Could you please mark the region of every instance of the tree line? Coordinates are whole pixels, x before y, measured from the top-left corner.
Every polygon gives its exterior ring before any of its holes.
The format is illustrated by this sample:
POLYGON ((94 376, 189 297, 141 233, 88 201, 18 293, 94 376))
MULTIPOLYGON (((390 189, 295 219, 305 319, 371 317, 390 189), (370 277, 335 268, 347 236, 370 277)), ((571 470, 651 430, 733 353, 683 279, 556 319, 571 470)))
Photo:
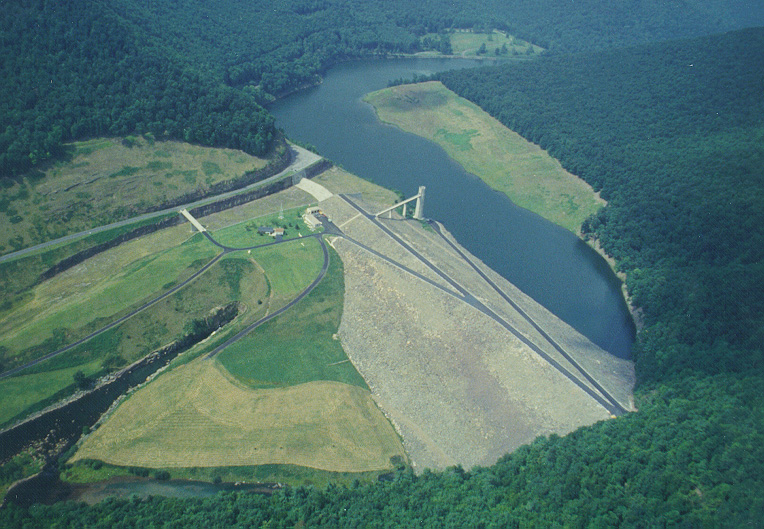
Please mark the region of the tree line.
POLYGON ((269 152, 277 135, 273 118, 248 93, 225 86, 203 71, 175 58, 166 50, 150 43, 150 39, 137 28, 127 23, 100 2, 50 2, 33 0, 27 6, 15 1, 4 4, 4 15, 0 23, 4 75, 0 79, 0 176, 20 175, 41 163, 64 155, 63 143, 84 138, 104 136, 124 136, 134 133, 151 133, 157 138, 170 138, 211 146, 237 148, 254 155, 263 155, 269 152))
POLYGON ((501 28, 553 51, 587 50, 687 35, 702 34, 764 21, 764 9, 720 8, 712 0, 667 2, 630 0, 603 8, 601 0, 587 0, 561 4, 552 0, 491 0, 487 2, 436 0, 398 0, 383 4, 361 0, 184 0, 162 1, 116 0, 107 4, 93 0, 52 2, 32 0, 25 2, 6 2, 0 28, 4 74, 0 82, 0 176, 17 175, 63 154, 62 142, 96 136, 152 132, 155 136, 240 149, 257 156, 267 152, 275 139, 273 119, 259 106, 297 88, 317 82, 321 73, 336 62, 355 58, 432 50, 450 53, 449 38, 428 36, 456 29, 483 31, 501 28))

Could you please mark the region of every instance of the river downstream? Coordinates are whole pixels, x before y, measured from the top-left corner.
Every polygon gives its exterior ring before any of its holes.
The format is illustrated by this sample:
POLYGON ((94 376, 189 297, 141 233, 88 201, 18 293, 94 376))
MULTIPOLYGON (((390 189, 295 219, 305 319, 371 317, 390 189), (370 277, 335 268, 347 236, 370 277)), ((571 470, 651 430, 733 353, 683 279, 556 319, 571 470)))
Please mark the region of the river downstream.
POLYGON ((480 66, 486 63, 472 60, 433 59, 398 59, 362 61, 342 64, 328 72, 322 84, 293 95, 272 105, 269 110, 276 116, 278 125, 293 139, 313 145, 324 155, 353 173, 389 188, 401 190, 407 196, 413 196, 421 184, 427 187, 425 216, 442 222, 460 243, 489 266, 605 350, 621 358, 628 358, 635 334, 634 325, 622 295, 620 282, 603 258, 573 234, 529 211, 516 206, 504 195, 495 191, 457 164, 436 144, 378 121, 372 107, 361 100, 366 93, 386 87, 390 80, 430 74, 448 69, 480 66))

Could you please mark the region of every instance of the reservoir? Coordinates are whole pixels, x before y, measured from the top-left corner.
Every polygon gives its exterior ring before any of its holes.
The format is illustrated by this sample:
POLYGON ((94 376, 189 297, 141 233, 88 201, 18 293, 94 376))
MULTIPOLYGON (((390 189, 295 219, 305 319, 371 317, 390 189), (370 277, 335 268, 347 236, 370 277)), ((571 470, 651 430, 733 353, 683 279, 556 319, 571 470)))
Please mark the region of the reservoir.
POLYGON ((427 186, 424 216, 443 223, 462 245, 493 269, 602 348, 620 358, 628 358, 635 335, 634 325, 622 296, 620 282, 603 258, 573 234, 529 211, 516 206, 504 195, 493 190, 453 161, 436 144, 378 121, 372 107, 361 100, 366 93, 386 87, 391 80, 429 74, 450 69, 481 66, 487 63, 471 60, 437 59, 396 59, 349 62, 335 67, 326 74, 323 83, 276 102, 269 109, 290 138, 315 146, 321 154, 351 172, 388 188, 400 190, 408 197, 414 195, 420 185, 427 186))

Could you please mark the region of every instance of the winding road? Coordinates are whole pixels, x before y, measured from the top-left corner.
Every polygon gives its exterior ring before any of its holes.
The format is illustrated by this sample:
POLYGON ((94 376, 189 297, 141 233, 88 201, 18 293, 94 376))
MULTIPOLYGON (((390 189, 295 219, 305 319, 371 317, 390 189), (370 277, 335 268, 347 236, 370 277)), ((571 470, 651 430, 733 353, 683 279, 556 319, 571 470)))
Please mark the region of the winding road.
POLYGON ((277 181, 289 175, 300 171, 319 161, 321 157, 301 147, 289 144, 292 155, 292 162, 288 167, 275 175, 242 188, 174 207, 144 214, 117 222, 83 231, 0 256, 0 263, 55 245, 116 228, 125 226, 165 215, 176 213, 181 209, 189 210, 199 206, 225 199, 277 181))
POLYGON ((260 325, 286 311, 310 293, 326 274, 329 263, 329 254, 321 233, 313 234, 303 238, 278 241, 247 247, 237 248, 224 245, 215 240, 208 231, 201 233, 215 245, 224 250, 187 279, 125 315, 75 342, 47 354, 28 363, 14 368, 0 374, 0 379, 4 379, 68 351, 113 328, 178 291, 203 274, 223 257, 231 252, 253 250, 280 244, 285 244, 307 238, 317 238, 322 248, 324 257, 323 266, 316 279, 292 301, 277 311, 252 324, 206 356, 211 357, 232 343, 240 339, 260 325))
MULTIPOLYGON (((329 254, 323 235, 332 235, 343 238, 375 256, 484 313, 503 327, 611 413, 615 415, 625 414, 627 410, 604 388, 555 340, 492 280, 455 244, 444 234, 440 225, 433 221, 427 221, 438 236, 444 241, 496 292, 526 321, 573 367, 577 374, 567 368, 533 342, 509 322, 489 308, 449 275, 410 245, 372 214, 367 212, 347 195, 341 194, 338 196, 447 283, 450 288, 444 286, 358 241, 344 234, 341 229, 327 219, 323 219, 324 232, 307 236, 318 239, 323 252, 323 266, 313 282, 283 307, 248 326, 207 354, 205 358, 212 358, 227 347, 241 339, 261 325, 285 312, 307 296, 323 279, 329 267, 329 254)), ((204 273, 224 256, 232 252, 251 250, 291 242, 298 239, 272 242, 248 247, 236 248, 225 245, 215 240, 207 230, 201 232, 208 240, 223 251, 186 280, 102 328, 75 342, 26 364, 0 374, 0 380, 63 353, 111 329, 178 291, 204 273)))

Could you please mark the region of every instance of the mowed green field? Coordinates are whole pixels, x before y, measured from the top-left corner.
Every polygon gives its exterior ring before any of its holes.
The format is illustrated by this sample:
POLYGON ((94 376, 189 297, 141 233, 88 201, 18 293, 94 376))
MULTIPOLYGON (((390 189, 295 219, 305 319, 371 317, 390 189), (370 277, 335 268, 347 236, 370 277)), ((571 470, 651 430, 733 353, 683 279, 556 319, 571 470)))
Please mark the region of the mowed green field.
POLYGON ((183 243, 170 246, 176 240, 173 232, 169 230, 128 243, 90 259, 84 263, 34 287, 23 304, 18 305, 0 317, 0 360, 6 369, 25 363, 87 335, 180 282, 211 260, 220 251, 204 238, 198 235, 183 243))
MULTIPOLYGON (((230 224, 231 212, 208 216, 209 224, 223 227, 210 233, 231 246, 251 246, 273 241, 255 233, 259 225, 280 222, 297 237, 278 245, 230 252, 184 287, 109 330, 68 351, 0 381, 0 424, 9 424, 75 391, 75 374, 95 378, 130 363, 187 333, 191 322, 232 301, 239 302, 239 314, 232 322, 176 359, 169 370, 130 396, 78 451, 73 461, 95 459, 121 466, 173 469, 173 476, 188 477, 206 469, 218 476, 266 476, 301 483, 334 475, 367 477, 388 471, 406 460, 401 441, 389 422, 374 403, 364 381, 347 358, 336 335, 342 313, 344 287, 342 262, 332 248, 329 270, 322 282, 301 302, 210 361, 203 355, 252 323, 287 304, 317 277, 323 264, 323 251, 316 237, 301 237, 295 226, 304 207, 287 209, 281 222, 278 209, 266 208, 267 215, 230 224)), ((128 242, 101 253, 48 280, 35 283, 20 264, 34 258, 37 271, 74 252, 65 246, 0 266, 9 285, 22 276, 30 286, 16 290, 13 301, 0 307, 0 361, 4 370, 49 352, 105 325, 184 281, 222 251, 184 223, 128 242)), ((306 199, 291 189, 283 197, 267 197, 268 204, 297 203, 306 199)), ((76 479, 96 479, 104 473, 75 471, 76 479)), ((264 210, 254 203, 251 211, 264 210)), ((125 473, 111 467, 108 472, 125 473)))
POLYGON ((436 142, 455 160, 469 172, 479 177, 493 188, 506 194, 515 204, 530 210, 577 234, 583 221, 604 205, 604 201, 582 180, 564 170, 559 163, 547 153, 510 130, 469 101, 457 96, 437 81, 384 89, 367 95, 365 100, 375 107, 379 119, 436 142))
POLYGON ((206 148, 178 142, 157 142, 141 137, 126 139, 96 139, 69 145, 72 155, 70 160, 57 163, 47 170, 44 176, 31 176, 12 180, 4 179, 0 207, 0 223, 4 228, 0 234, 0 255, 65 235, 120 220, 192 193, 202 192, 217 183, 238 178, 246 172, 264 167, 267 162, 236 150, 206 148))
POLYGON ((0 379, 0 424, 21 416, 26 410, 33 411, 38 403, 44 403, 60 392, 72 391, 74 373, 79 371, 88 376, 104 373, 136 361, 152 351, 184 335, 191 320, 205 318, 213 309, 233 301, 240 301, 243 313, 230 326, 232 332, 262 317, 266 313, 269 288, 267 280, 257 265, 248 259, 233 255, 222 260, 184 288, 110 330, 62 354, 5 379, 0 379))
POLYGON ((318 275, 323 265, 323 254, 319 242, 314 238, 304 238, 255 250, 251 254, 268 278, 271 289, 272 309, 276 310, 292 299, 305 289, 318 275))
MULTIPOLYGON (((246 248, 258 245, 266 244, 274 240, 271 235, 259 233, 259 227, 284 228, 283 240, 293 239, 314 233, 305 224, 301 219, 306 207, 299 207, 290 209, 237 223, 220 230, 215 231, 215 240, 224 245, 235 248, 246 248)), ((317 233, 323 231, 319 226, 317 233)))
POLYGON ((336 335, 341 320, 344 294, 344 284, 342 263, 335 251, 330 248, 330 266, 324 279, 310 294, 287 312, 261 326, 246 337, 222 351, 217 357, 222 366, 239 381, 251 388, 268 388, 292 386, 313 381, 335 381, 367 388, 366 383, 349 361, 336 335))

